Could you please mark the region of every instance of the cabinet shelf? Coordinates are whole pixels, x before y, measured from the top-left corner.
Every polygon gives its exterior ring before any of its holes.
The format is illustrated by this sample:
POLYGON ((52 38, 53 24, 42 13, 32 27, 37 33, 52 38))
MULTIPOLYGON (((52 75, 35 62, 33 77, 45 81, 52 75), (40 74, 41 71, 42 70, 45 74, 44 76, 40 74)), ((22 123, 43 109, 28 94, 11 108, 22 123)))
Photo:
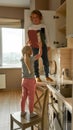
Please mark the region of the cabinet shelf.
POLYGON ((59 13, 64 14, 62 15, 66 15, 66 0, 56 11, 59 13))

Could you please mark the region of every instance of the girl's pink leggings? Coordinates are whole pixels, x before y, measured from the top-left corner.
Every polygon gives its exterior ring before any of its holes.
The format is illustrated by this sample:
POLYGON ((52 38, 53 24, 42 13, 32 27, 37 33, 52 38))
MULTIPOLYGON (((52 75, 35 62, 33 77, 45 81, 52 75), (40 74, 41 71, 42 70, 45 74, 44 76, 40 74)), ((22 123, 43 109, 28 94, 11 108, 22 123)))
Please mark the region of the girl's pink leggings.
POLYGON ((25 106, 27 97, 28 97, 29 105, 29 111, 30 113, 33 112, 34 102, 34 98, 36 86, 36 82, 34 78, 29 78, 31 79, 27 78, 23 78, 25 79, 22 79, 22 91, 21 104, 21 111, 24 112, 25 112, 25 106))

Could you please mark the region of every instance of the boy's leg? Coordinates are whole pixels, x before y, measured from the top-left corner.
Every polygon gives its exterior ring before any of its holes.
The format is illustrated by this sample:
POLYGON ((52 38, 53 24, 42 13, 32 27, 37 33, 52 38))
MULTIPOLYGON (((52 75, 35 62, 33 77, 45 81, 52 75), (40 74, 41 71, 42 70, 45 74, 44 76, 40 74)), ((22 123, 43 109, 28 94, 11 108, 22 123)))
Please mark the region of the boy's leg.
POLYGON ((47 81, 51 81, 52 82, 54 80, 49 77, 49 62, 48 57, 46 44, 45 46, 44 44, 42 57, 44 67, 45 75, 47 81))
MULTIPOLYGON (((37 77, 39 77, 39 63, 37 59, 34 63, 34 69, 36 78, 37 77)), ((36 54, 38 54, 39 50, 38 48, 32 48, 34 57, 36 54)))
POLYGON ((45 44, 42 49, 43 53, 42 54, 42 58, 44 67, 45 75, 47 78, 49 75, 49 62, 47 52, 47 48, 45 44))

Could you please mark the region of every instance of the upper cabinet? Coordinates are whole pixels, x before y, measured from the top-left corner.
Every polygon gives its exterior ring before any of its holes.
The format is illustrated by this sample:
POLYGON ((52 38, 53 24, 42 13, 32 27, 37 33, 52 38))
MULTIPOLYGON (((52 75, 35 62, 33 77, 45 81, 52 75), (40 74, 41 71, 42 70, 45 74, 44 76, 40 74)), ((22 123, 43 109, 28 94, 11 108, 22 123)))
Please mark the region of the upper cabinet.
POLYGON ((73 9, 73 0, 67 0, 63 2, 56 11, 57 18, 56 21, 56 30, 57 28, 56 34, 57 38, 56 36, 58 42, 56 42, 60 44, 57 44, 57 47, 62 47, 67 46, 69 48, 73 48, 73 19, 72 15, 73 9))
POLYGON ((66 1, 64 1, 59 7, 58 9, 57 7, 56 14, 56 34, 57 44, 58 42, 57 47, 63 47, 67 46, 66 33, 66 1))
POLYGON ((67 29, 66 33, 67 41, 68 48, 73 48, 73 15, 72 17, 73 9, 73 0, 67 0, 66 10, 67 14, 66 20, 67 22, 66 23, 67 29))
POLYGON ((66 8, 67 15, 66 19, 67 23, 66 22, 67 30, 67 34, 66 34, 68 39, 68 37, 73 37, 73 15, 72 17, 73 9, 73 0, 65 0, 67 1, 66 8))

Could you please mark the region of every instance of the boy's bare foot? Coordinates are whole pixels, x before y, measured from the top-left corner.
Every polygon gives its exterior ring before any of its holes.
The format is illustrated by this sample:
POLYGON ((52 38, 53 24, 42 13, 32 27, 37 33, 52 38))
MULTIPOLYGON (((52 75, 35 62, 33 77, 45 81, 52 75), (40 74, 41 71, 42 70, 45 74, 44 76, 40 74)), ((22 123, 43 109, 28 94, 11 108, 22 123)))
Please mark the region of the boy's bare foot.
POLYGON ((46 81, 53 82, 53 79, 49 78, 51 77, 46 77, 46 81))
POLYGON ((38 76, 36 79, 36 82, 42 82, 42 81, 38 76))

